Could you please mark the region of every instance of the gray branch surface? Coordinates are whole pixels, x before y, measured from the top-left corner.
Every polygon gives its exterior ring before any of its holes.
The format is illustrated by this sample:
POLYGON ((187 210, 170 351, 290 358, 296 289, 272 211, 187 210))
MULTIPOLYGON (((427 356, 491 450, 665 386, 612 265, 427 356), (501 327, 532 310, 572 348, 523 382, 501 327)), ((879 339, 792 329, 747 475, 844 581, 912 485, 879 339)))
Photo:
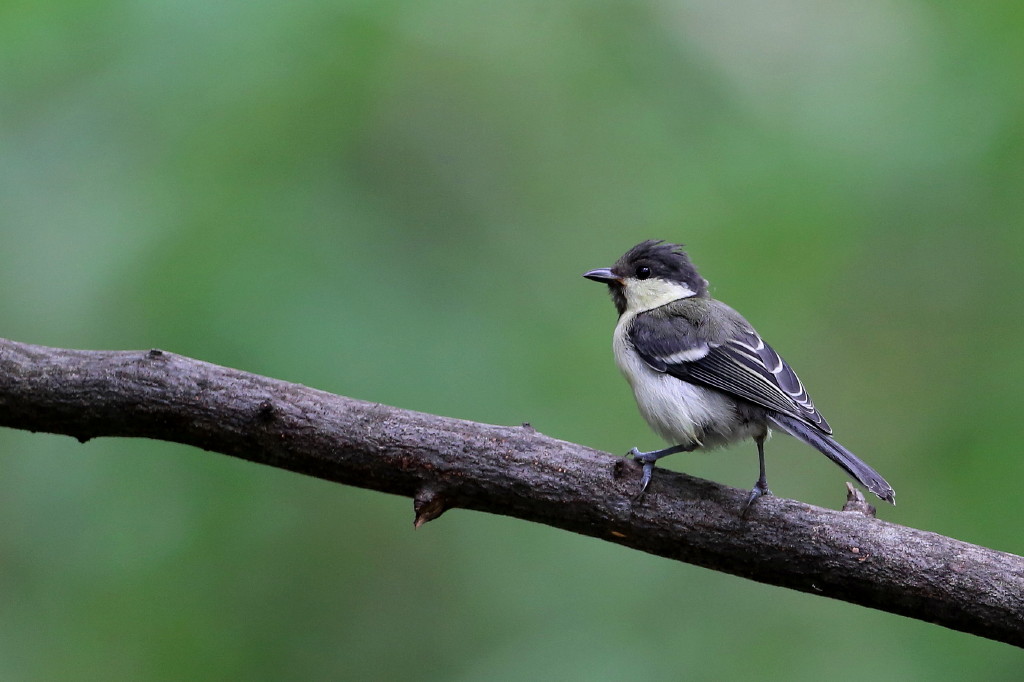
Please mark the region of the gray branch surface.
POLYGON ((496 426, 420 413, 349 398, 160 351, 86 351, 41 347, 0 339, 0 426, 69 435, 83 441, 97 437, 143 437, 181 443, 341 483, 413 498, 416 526, 435 518, 449 508, 464 508, 515 517, 598 538, 646 552, 767 583, 891 612, 1024 647, 1024 558, 873 518, 851 503, 849 511, 834 511, 775 497, 761 498, 743 519, 739 513, 747 492, 661 469, 648 495, 634 501, 640 470, 632 461, 546 436, 527 426, 496 426))

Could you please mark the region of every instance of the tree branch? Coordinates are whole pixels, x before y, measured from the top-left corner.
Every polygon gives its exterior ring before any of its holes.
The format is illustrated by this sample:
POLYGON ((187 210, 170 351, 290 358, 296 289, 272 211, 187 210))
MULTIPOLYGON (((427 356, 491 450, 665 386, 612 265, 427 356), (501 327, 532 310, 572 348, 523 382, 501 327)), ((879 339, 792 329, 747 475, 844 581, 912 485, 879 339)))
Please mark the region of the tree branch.
POLYGON ((364 402, 159 351, 88 351, 47 348, 0 339, 0 426, 70 435, 83 441, 100 436, 143 437, 177 442, 341 483, 414 498, 417 526, 455 507, 512 516, 611 541, 632 548, 767 583, 864 605, 1024 647, 1024 558, 876 519, 856 511, 833 511, 774 497, 759 499, 745 519, 738 515, 747 492, 661 469, 650 494, 634 503, 639 470, 631 461, 543 435, 530 428, 486 425, 364 402))

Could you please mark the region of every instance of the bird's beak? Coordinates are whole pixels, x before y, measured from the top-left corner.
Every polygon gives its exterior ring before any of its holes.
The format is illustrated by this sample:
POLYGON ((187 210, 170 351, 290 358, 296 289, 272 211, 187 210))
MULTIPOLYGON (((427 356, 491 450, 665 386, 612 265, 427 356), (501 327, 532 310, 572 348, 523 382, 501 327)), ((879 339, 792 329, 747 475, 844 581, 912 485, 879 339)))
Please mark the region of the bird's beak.
POLYGON ((587 272, 583 274, 583 277, 595 281, 608 284, 623 284, 622 279, 613 273, 611 269, 607 268, 599 268, 587 272))

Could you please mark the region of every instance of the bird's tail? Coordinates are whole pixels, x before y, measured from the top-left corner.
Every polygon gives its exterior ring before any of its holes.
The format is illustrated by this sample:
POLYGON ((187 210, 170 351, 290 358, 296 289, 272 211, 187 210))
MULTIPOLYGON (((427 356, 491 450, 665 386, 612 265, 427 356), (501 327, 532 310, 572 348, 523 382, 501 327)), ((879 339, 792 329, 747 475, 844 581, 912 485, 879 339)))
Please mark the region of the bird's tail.
POLYGON ((776 413, 770 417, 775 426, 792 436, 816 448, 841 467, 869 490, 883 500, 895 504, 893 489, 879 473, 833 439, 801 421, 788 416, 776 413))

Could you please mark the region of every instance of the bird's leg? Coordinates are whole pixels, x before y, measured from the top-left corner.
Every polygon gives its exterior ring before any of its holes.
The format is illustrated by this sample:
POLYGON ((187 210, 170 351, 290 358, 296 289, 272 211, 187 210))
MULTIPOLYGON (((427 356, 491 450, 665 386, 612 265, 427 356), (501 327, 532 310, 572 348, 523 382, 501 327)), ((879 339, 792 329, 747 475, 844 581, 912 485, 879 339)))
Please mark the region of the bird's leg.
POLYGON ((699 445, 695 443, 694 444, 678 445, 659 450, 644 452, 640 451, 635 447, 630 450, 627 454, 633 456, 636 461, 640 462, 643 466, 643 471, 640 490, 636 497, 643 495, 651 481, 654 467, 656 461, 661 458, 675 453, 692 451, 699 445))
POLYGON ((762 496, 772 494, 767 485, 766 477, 764 451, 764 442, 767 434, 763 434, 754 438, 758 449, 760 472, 759 478, 751 491, 747 501, 743 508, 742 512, 744 516, 753 502, 762 496))

